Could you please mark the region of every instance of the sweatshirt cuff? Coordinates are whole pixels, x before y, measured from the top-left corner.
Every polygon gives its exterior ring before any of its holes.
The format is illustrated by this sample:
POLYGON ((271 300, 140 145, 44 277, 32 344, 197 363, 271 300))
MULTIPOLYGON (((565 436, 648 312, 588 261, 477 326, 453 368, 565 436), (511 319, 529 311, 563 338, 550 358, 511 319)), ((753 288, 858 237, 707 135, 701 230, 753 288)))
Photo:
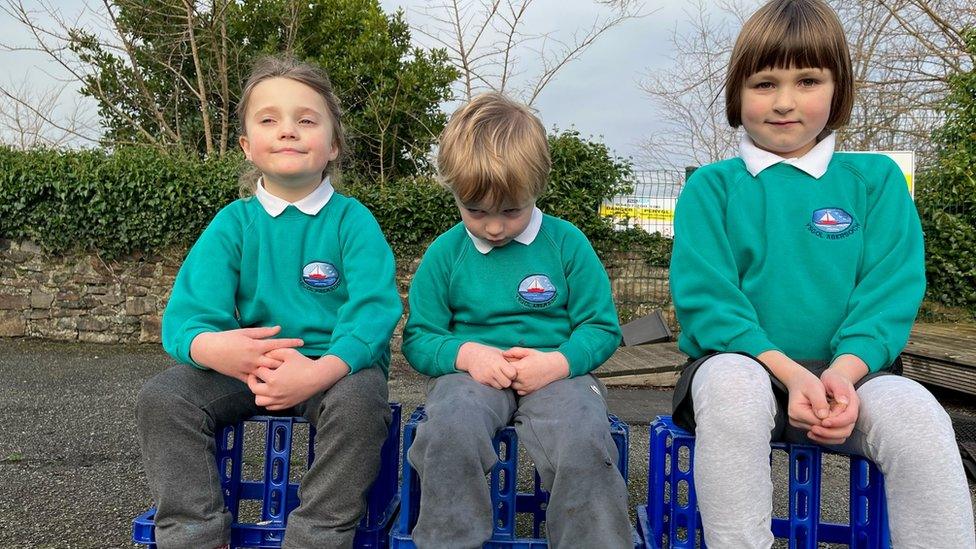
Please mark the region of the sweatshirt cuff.
POLYGON ((889 354, 884 345, 874 338, 865 336, 858 336, 854 337, 849 337, 841 340, 833 356, 832 361, 844 354, 849 354, 854 355, 861 359, 869 368, 869 372, 873 373, 881 370, 888 366, 893 360, 889 358, 889 354))
POLYGON ((732 339, 728 344, 728 348, 723 351, 733 352, 737 351, 744 352, 754 357, 758 357, 758 355, 766 351, 775 350, 780 350, 767 337, 761 330, 750 330, 732 339))
POLYGON ((464 340, 451 338, 442 342, 436 352, 431 369, 427 374, 432 377, 436 377, 457 372, 456 363, 460 347, 466 342, 464 340))
POLYGON ((197 328, 199 329, 189 331, 183 341, 177 348, 175 353, 171 353, 177 361, 194 367, 201 370, 210 370, 210 368, 196 362, 192 357, 190 352, 193 340, 201 334, 213 331, 205 328, 197 328))
POLYGON ((558 347, 557 351, 564 355, 569 365, 569 377, 572 378, 587 374, 597 366, 592 359, 589 352, 581 346, 571 341, 567 341, 558 347))
POLYGON ((331 344, 328 351, 324 354, 333 355, 344 361, 350 370, 349 375, 357 372, 372 365, 370 349, 366 344, 351 336, 346 336, 331 344))

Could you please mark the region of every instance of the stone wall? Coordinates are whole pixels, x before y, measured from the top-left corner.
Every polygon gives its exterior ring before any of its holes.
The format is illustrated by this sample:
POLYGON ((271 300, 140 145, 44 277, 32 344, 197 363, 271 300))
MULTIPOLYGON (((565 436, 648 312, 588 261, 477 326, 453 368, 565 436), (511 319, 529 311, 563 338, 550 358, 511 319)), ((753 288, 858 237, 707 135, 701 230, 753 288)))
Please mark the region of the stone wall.
MULTIPOLYGON (((0 240, 0 337, 36 337, 55 340, 107 343, 159 343, 161 316, 185 250, 175 250, 162 256, 133 255, 120 260, 106 261, 94 255, 53 256, 31 243, 0 240)), ((620 254, 607 262, 615 299, 622 315, 629 318, 648 312, 650 308, 667 306, 667 269, 647 267, 636 254, 620 254)), ((418 261, 403 264, 398 275, 398 286, 404 298, 418 261)))
POLYGON ((13 337, 29 336, 57 340, 75 340, 104 343, 159 342, 161 314, 182 258, 130 256, 119 261, 104 261, 96 255, 51 256, 32 243, 0 240, 0 336, 13 337))

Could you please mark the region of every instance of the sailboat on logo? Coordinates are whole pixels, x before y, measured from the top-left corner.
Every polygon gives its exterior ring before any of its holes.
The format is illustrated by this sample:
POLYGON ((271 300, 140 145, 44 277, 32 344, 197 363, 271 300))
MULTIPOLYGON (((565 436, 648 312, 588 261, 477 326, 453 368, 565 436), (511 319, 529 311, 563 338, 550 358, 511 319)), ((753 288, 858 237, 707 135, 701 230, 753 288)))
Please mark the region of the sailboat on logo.
POLYGON ((826 211, 818 222, 819 225, 836 225, 840 223, 831 215, 830 211, 826 211))
POLYGON ((556 289, 546 275, 530 275, 521 282, 518 289, 519 296, 526 301, 535 304, 542 304, 547 303, 553 299, 556 293, 556 289))
POLYGON ((844 231, 851 226, 853 219, 850 214, 839 208, 825 208, 814 211, 812 218, 812 222, 816 229, 825 233, 839 233, 844 231))
POLYGON ((323 268, 321 264, 315 264, 311 270, 306 276, 312 279, 321 281, 329 277, 328 276, 323 268))
POLYGON ((302 281, 308 286, 314 289, 320 289, 329 288, 335 285, 338 280, 338 273, 333 265, 325 262, 313 262, 308 264, 303 268, 302 275, 302 281))

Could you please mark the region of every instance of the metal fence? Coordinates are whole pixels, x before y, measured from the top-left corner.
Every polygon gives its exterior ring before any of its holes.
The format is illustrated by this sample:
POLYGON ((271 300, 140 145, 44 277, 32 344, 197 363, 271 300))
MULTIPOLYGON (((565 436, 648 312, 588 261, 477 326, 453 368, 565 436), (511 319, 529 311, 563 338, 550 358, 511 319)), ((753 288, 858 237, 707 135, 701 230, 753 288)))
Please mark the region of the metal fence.
POLYGON ((614 227, 623 230, 636 227, 652 235, 658 235, 652 240, 653 246, 631 244, 629 240, 623 238, 604 259, 610 275, 614 297, 622 320, 627 321, 644 315, 655 309, 661 309, 675 327, 668 283, 668 268, 673 230, 674 206, 685 180, 685 172, 669 170, 641 170, 634 173, 630 191, 617 196, 601 205, 600 213, 613 221, 614 227))

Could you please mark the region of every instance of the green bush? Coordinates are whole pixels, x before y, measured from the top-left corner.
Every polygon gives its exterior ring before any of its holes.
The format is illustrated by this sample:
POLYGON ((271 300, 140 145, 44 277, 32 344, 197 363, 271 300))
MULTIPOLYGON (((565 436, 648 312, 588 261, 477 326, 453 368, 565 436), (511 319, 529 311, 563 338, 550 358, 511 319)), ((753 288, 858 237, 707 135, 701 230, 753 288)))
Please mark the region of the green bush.
POLYGON ((613 155, 606 145, 598 141, 581 138, 577 130, 565 130, 550 136, 549 140, 552 165, 549 187, 539 201, 540 208, 547 213, 570 221, 582 230, 592 241, 602 243, 613 239, 615 235, 610 221, 599 216, 598 211, 602 200, 629 189, 628 183, 633 175, 629 162, 613 155))
POLYGON ((341 185, 340 191, 358 199, 369 208, 380 224, 391 246, 399 257, 418 257, 431 240, 460 221, 452 196, 430 177, 417 177, 397 180, 381 185, 361 182, 347 181, 341 185))
POLYGON ((614 230, 611 220, 599 216, 599 206, 604 200, 616 195, 632 191, 633 171, 630 161, 613 155, 606 145, 598 141, 582 138, 576 130, 566 130, 551 136, 549 140, 552 160, 552 169, 549 188, 539 202, 541 208, 548 213, 571 221, 585 233, 601 256, 614 251, 636 251, 641 253, 647 263, 654 266, 667 267, 670 261, 672 239, 656 234, 649 234, 640 229, 632 228, 624 231, 614 230))
MULTIPOLYGON (((934 168, 920 175, 917 196, 917 204, 925 234, 928 299, 949 306, 963 307, 976 314, 976 68, 953 76, 950 82, 950 90, 942 109, 946 117, 946 124, 933 135, 933 140, 939 147, 938 161, 934 168)), ((976 58, 976 29, 970 29, 965 35, 969 52, 972 58, 976 58)))
MULTIPOLYGON (((238 197, 238 177, 245 165, 239 154, 206 160, 186 155, 168 155, 151 148, 121 148, 111 153, 101 150, 73 151, 37 150, 24 152, 0 147, 0 239, 30 239, 52 253, 97 252, 110 259, 132 252, 158 253, 172 246, 189 246, 221 207, 238 197)), ((601 254, 617 249, 641 250, 651 263, 666 266, 670 253, 670 240, 648 235, 640 231, 614 231, 609 221, 598 216, 598 206, 603 199, 625 190, 632 172, 629 163, 613 156, 604 144, 580 137, 574 129, 549 136, 553 161, 550 187, 538 203, 545 212, 571 221, 585 232, 601 254)), ((342 180, 338 190, 359 199, 374 213, 398 256, 415 258, 433 238, 460 221, 452 196, 428 176, 404 178, 379 184, 352 177, 342 180)))
POLYGON ((241 161, 239 154, 211 160, 164 154, 150 148, 129 148, 110 153, 99 150, 73 151, 36 150, 23 152, 0 147, 0 238, 33 240, 49 252, 96 251, 107 257, 117 257, 133 251, 158 252, 174 245, 186 245, 193 242, 219 208, 236 197, 241 161))

